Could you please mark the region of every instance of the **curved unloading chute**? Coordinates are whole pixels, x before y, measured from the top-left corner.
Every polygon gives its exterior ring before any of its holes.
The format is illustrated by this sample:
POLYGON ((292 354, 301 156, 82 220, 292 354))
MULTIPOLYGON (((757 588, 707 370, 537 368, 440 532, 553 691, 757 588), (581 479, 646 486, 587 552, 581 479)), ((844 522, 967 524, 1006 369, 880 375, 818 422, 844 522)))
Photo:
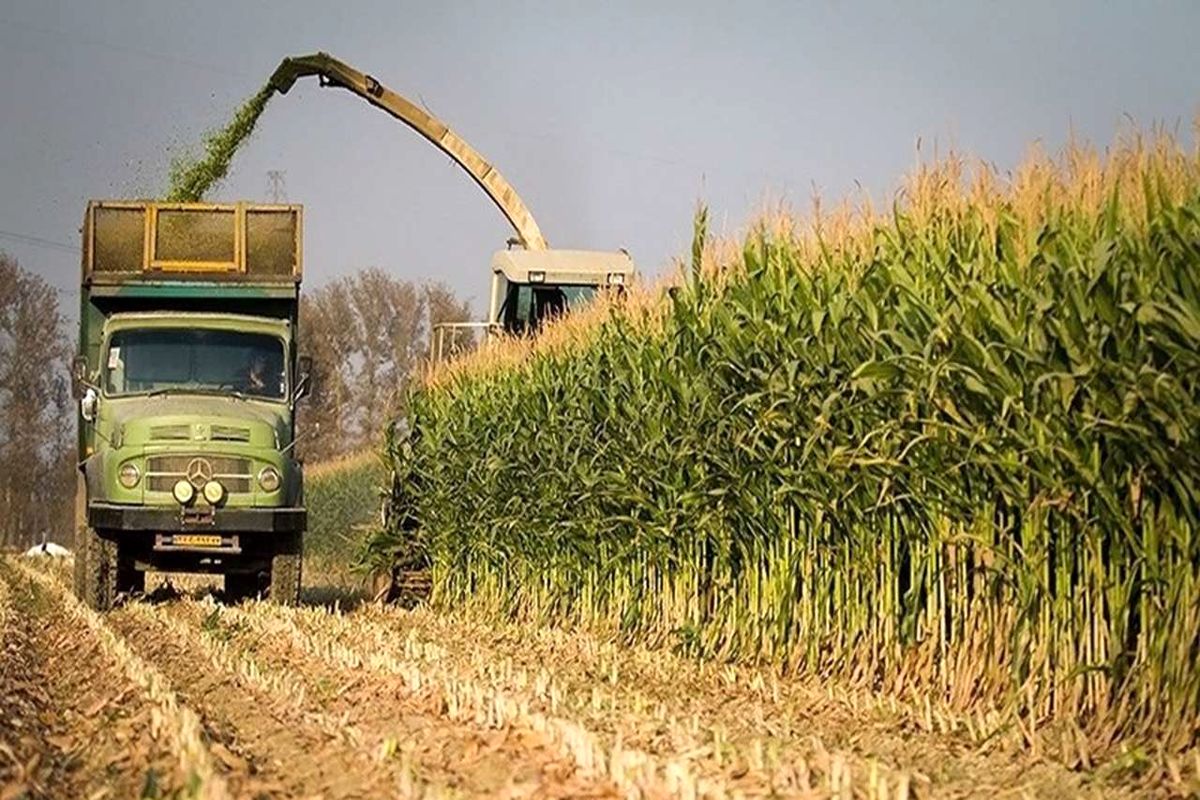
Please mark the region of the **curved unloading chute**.
POLYGON ((270 79, 269 85, 282 94, 286 94, 298 78, 317 74, 322 85, 345 88, 409 126, 446 154, 468 173, 499 209, 513 227, 520 245, 530 251, 545 251, 549 247, 532 214, 512 186, 491 163, 441 121, 400 95, 383 86, 378 80, 355 69, 326 53, 320 52, 313 55, 285 58, 270 79))

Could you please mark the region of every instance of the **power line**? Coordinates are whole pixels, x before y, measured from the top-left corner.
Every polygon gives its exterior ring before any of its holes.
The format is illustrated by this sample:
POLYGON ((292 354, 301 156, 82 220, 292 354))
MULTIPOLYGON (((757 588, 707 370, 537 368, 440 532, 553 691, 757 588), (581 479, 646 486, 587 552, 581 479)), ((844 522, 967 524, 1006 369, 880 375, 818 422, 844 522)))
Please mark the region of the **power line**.
MULTIPOLYGON (((79 247, 35 236, 8 231, 0 229, 0 240, 9 240, 26 245, 68 252, 74 254, 79 254, 79 247)), ((78 295, 79 291, 78 286, 65 287, 57 286, 50 282, 43 276, 39 276, 53 289, 60 294, 73 295, 78 295)))
POLYGON ((5 26, 20 29, 37 34, 59 38, 88 46, 96 47, 156 61, 184 66, 193 69, 199 69, 232 77, 244 78, 249 76, 244 73, 227 69, 210 63, 161 52, 157 52, 115 43, 87 36, 83 36, 60 29, 37 26, 11 20, 4 19, 5 26))
POLYGON ((59 250, 72 253, 79 253, 79 247, 35 236, 8 231, 0 229, 0 239, 5 239, 28 245, 59 250))

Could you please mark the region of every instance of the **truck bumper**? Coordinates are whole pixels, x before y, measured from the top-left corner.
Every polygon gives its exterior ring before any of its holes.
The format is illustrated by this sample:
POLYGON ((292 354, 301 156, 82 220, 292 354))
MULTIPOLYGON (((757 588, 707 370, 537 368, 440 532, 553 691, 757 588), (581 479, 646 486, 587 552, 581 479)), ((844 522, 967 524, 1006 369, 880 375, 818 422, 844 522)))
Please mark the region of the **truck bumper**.
POLYGON ((88 506, 87 519, 89 527, 101 530, 124 531, 143 531, 163 533, 238 533, 243 534, 302 533, 306 530, 307 517, 306 508, 217 508, 204 513, 192 510, 112 504, 92 501, 88 506))

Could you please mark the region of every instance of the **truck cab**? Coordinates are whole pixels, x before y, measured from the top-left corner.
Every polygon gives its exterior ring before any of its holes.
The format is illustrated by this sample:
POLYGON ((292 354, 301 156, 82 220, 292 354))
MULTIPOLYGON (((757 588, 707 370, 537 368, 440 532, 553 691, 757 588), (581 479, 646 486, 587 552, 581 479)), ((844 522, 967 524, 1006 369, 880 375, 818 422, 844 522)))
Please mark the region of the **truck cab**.
POLYGON ((79 481, 75 587, 82 600, 99 611, 109 608, 121 595, 143 590, 147 570, 223 574, 227 596, 263 596, 280 603, 298 600, 305 526, 302 466, 296 457, 296 405, 308 388, 307 362, 296 354, 297 308, 299 298, 301 210, 296 206, 271 206, 92 202, 85 217, 80 349, 72 372, 79 404, 79 481))

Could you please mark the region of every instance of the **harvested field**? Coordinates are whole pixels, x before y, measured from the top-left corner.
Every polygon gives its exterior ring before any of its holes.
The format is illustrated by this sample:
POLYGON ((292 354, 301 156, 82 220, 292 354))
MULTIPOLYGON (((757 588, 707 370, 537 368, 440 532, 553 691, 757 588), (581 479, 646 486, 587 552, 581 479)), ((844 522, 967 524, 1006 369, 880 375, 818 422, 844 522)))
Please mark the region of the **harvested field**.
POLYGON ((1028 750, 1017 731, 989 730, 987 720, 971 720, 746 667, 734 667, 619 643, 593 632, 567 632, 524 624, 486 625, 465 612, 449 614, 381 606, 334 587, 309 586, 302 608, 284 608, 256 602, 226 606, 204 587, 183 593, 163 586, 101 618, 77 604, 67 588, 70 563, 5 556, 0 568, 0 797, 24 797, 802 797, 1123 796, 1132 791, 1165 795, 1189 791, 1187 765, 1170 765, 1160 774, 1066 768, 1028 750))

